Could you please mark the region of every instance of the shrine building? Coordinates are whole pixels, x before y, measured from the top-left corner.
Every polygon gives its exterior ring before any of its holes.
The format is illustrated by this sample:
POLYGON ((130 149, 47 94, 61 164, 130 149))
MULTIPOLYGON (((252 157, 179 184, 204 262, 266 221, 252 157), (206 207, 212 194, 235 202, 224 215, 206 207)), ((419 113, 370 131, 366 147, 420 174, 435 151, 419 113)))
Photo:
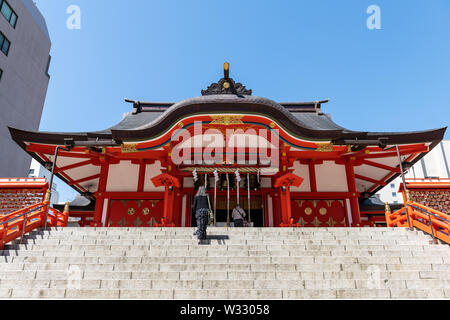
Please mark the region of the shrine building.
POLYGON ((322 107, 328 100, 305 102, 276 102, 267 98, 253 96, 252 91, 229 77, 229 64, 224 64, 224 77, 201 92, 201 96, 177 102, 147 102, 128 100, 134 108, 119 124, 102 131, 69 133, 32 132, 9 127, 13 140, 29 154, 43 165, 54 170, 54 174, 81 194, 84 199, 71 206, 71 215, 82 217, 82 225, 112 227, 195 226, 195 217, 192 211, 193 198, 199 185, 206 185, 215 214, 215 225, 220 226, 232 225, 231 212, 237 201, 248 214, 253 227, 274 227, 296 225, 302 227, 340 227, 373 225, 359 206, 410 166, 419 160, 443 139, 446 128, 417 132, 363 132, 346 129, 333 122, 330 116, 322 112, 322 107))

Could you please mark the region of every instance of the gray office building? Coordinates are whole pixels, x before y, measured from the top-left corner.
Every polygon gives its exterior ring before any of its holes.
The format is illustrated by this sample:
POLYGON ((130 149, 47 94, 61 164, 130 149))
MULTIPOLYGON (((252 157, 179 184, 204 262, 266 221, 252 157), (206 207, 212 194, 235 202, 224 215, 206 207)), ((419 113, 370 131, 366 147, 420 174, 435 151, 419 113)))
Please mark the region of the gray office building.
POLYGON ((51 43, 45 20, 32 0, 0 0, 0 177, 27 177, 31 162, 31 158, 12 140, 7 127, 9 126, 31 130, 38 130, 50 77, 48 73, 51 43))

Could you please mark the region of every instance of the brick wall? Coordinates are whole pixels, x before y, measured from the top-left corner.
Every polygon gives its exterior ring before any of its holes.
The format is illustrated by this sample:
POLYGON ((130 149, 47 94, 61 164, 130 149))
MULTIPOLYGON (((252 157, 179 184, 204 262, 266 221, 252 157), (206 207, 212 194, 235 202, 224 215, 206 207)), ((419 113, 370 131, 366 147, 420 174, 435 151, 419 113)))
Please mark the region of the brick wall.
POLYGON ((437 189, 432 188, 428 189, 410 189, 411 199, 413 201, 427 206, 436 210, 440 211, 444 213, 450 213, 450 188, 442 189, 437 189))
POLYGON ((43 201, 44 194, 42 189, 0 189, 0 215, 7 214, 43 201))

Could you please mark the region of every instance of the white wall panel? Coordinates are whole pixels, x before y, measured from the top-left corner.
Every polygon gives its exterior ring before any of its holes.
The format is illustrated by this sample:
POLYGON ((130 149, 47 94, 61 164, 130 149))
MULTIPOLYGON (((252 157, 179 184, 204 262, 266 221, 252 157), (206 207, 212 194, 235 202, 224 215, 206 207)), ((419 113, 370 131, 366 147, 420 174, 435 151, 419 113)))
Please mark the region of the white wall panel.
POLYGON ((338 165, 333 162, 335 161, 324 161, 323 164, 316 165, 316 174, 317 188, 318 192, 348 192, 348 188, 345 167, 344 165, 338 165))
POLYGON ((132 164, 131 161, 122 161, 118 164, 114 164, 109 166, 108 178, 106 190, 108 192, 137 192, 138 181, 139 173, 139 165, 132 164))

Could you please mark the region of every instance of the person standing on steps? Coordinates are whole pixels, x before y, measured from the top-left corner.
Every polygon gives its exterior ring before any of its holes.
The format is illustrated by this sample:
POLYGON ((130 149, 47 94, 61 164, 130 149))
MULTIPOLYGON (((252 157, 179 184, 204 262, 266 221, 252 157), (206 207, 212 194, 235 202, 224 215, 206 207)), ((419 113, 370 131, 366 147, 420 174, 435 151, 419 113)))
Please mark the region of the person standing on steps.
POLYGON ((241 208, 239 204, 236 204, 236 205, 232 212, 232 217, 234 221, 234 226, 237 227, 243 227, 243 225, 244 219, 246 215, 245 211, 241 208))
POLYGON ((193 207, 197 223, 197 231, 193 234, 198 237, 199 240, 206 239, 206 231, 208 223, 208 219, 209 211, 211 210, 210 205, 209 197, 204 186, 200 186, 196 195, 194 198, 193 207))

